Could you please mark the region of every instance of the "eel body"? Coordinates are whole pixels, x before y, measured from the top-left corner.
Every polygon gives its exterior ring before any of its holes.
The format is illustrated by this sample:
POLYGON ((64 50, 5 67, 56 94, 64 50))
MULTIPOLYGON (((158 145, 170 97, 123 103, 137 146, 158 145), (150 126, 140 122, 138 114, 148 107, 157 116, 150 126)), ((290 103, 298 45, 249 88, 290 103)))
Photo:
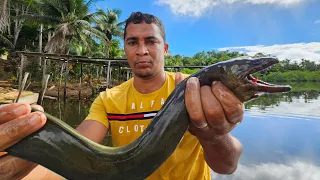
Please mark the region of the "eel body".
POLYGON ((251 74, 265 69, 278 62, 276 58, 270 57, 266 57, 254 59, 247 57, 241 57, 211 65, 188 77, 177 86, 167 99, 165 103, 146 129, 140 137, 130 144, 122 147, 109 147, 98 144, 82 136, 74 129, 62 121, 46 113, 47 119, 47 123, 38 131, 26 137, 6 150, 9 154, 18 157, 37 163, 53 171, 67 179, 88 180, 94 179, 113 180, 125 179, 136 180, 144 179, 154 172, 166 161, 176 148, 183 137, 189 125, 190 121, 186 109, 184 100, 186 81, 191 77, 195 77, 199 78, 201 86, 210 85, 214 81, 220 81, 236 95, 241 102, 246 102, 258 97, 259 93, 277 93, 290 91, 290 86, 279 86, 266 83, 259 80, 254 82, 251 74))

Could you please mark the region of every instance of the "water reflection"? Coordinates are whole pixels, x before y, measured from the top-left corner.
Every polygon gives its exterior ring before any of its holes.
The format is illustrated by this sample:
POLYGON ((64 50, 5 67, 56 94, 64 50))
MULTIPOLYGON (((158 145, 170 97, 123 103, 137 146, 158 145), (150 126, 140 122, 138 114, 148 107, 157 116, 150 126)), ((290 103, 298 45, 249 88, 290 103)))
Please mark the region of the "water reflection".
POLYGON ((271 113, 282 114, 287 114, 301 116, 301 115, 310 116, 320 116, 320 102, 319 95, 320 97, 320 92, 316 91, 309 91, 307 92, 295 92, 280 94, 270 94, 264 95, 257 99, 246 104, 246 109, 251 112, 271 113))
POLYGON ((62 120, 68 124, 69 125, 75 128, 78 125, 85 119, 89 111, 92 101, 93 103, 92 99, 81 100, 73 99, 67 99, 65 104, 63 100, 60 101, 46 100, 43 101, 43 106, 46 112, 62 120))
POLYGON ((316 180, 320 179, 320 139, 316 137, 320 136, 320 108, 319 91, 310 90, 312 91, 293 92, 282 94, 273 94, 265 95, 256 100, 246 104, 246 109, 244 121, 233 131, 233 135, 242 142, 244 150, 237 171, 231 175, 218 175, 214 173, 212 179, 231 180, 280 180, 284 179, 295 180, 316 180))
MULTIPOLYGON (((295 179, 299 180, 304 179, 312 180, 320 179, 320 141, 319 137, 320 133, 320 93, 319 86, 312 88, 304 88, 304 86, 299 86, 289 93, 264 95, 257 99, 246 104, 245 116, 244 121, 231 133, 242 142, 244 150, 238 169, 233 175, 218 175, 213 172, 213 179, 248 180, 260 179, 265 180, 295 179)), ((93 99, 79 101, 68 99, 66 103, 49 100, 45 100, 44 107, 47 112, 61 119, 73 127, 76 127, 86 117, 93 99)))

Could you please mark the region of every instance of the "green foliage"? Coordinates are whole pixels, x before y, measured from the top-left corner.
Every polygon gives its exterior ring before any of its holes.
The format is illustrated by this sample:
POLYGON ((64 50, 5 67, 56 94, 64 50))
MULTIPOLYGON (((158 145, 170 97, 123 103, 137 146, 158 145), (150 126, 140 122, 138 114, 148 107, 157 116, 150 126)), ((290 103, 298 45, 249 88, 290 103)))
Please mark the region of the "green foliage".
POLYGON ((270 72, 268 75, 264 76, 258 76, 261 80, 265 81, 274 82, 307 82, 305 81, 314 82, 320 82, 320 71, 312 71, 294 70, 295 71, 277 72, 270 72))
POLYGON ((3 48, 0 48, 0 55, 2 55, 6 52, 8 51, 5 47, 1 47, 3 48))
MULTIPOLYGON (((118 9, 108 9, 104 10, 98 7, 94 13, 89 11, 92 3, 97 1, 75 0, 16 0, 11 2, 6 14, 11 20, 7 30, 1 31, 0 36, 0 54, 7 50, 11 52, 18 51, 29 51, 38 52, 45 49, 49 51, 63 53, 72 55, 87 56, 99 58, 126 58, 121 43, 123 35, 124 22, 119 22, 122 11, 118 9), (43 49, 39 48, 39 40, 40 24, 43 24, 43 49), (15 44, 15 20, 20 23, 21 27, 17 37, 19 42, 15 44), (25 14, 17 13, 17 9, 24 10, 25 14)), ((254 75, 261 79, 270 82, 320 82, 320 65, 311 60, 302 59, 300 63, 286 59, 268 69, 254 75)), ((181 68, 172 68, 166 70, 192 74, 196 72, 203 66, 206 66, 240 56, 247 55, 238 52, 226 51, 213 51, 202 51, 197 53, 190 57, 181 55, 170 55, 165 57, 165 66, 173 66, 181 68), (182 68, 182 66, 201 66, 195 67, 182 68)), ((48 60, 47 65, 47 72, 49 72, 53 81, 63 79, 60 74, 62 62, 52 61, 48 60)), ((28 59, 29 63, 26 70, 31 72, 33 78, 42 77, 43 62, 41 65, 38 59, 28 59)), ((105 74, 101 67, 86 64, 82 66, 84 75, 91 74, 97 78, 100 71, 104 77, 105 74)), ((79 81, 80 64, 70 64, 69 73, 69 80, 74 81, 79 81)), ((258 53, 253 57, 261 57, 266 55, 258 53)), ((17 56, 8 60, 17 61, 17 56)), ((17 71, 18 66, 11 66, 17 68, 11 71, 13 72, 17 71)), ((117 77, 117 71, 111 75, 117 77)))
POLYGON ((316 89, 318 90, 310 89, 309 90, 308 86, 304 86, 304 84, 299 83, 299 85, 297 84, 300 87, 302 87, 301 91, 294 88, 291 92, 285 93, 266 94, 262 95, 258 98, 253 100, 246 103, 245 106, 246 109, 257 108, 264 110, 269 107, 277 106, 282 102, 289 102, 289 103, 293 101, 293 99, 302 99, 306 102, 307 102, 313 99, 318 99, 320 94, 319 88, 316 89))
POLYGON ((181 71, 181 73, 188 74, 193 74, 200 70, 200 68, 193 69, 185 68, 181 71))
MULTIPOLYGON (((313 61, 302 59, 300 63, 294 62, 289 62, 292 61, 287 59, 281 61, 270 68, 259 73, 253 75, 264 81, 273 82, 320 82, 320 64, 317 64, 313 61)), ((212 51, 205 52, 204 51, 197 53, 191 57, 187 57, 179 55, 169 56, 165 57, 165 66, 207 66, 219 62, 246 55, 236 52, 222 51, 218 52, 212 51)), ((200 68, 180 68, 180 71, 184 73, 191 74, 197 72, 200 68)), ((266 56, 261 53, 257 53, 254 57, 261 57, 266 56)), ((176 71, 175 69, 170 71, 176 71)))
POLYGON ((188 57, 180 55, 171 56, 166 56, 165 61, 165 65, 168 66, 206 66, 219 62, 231 59, 237 57, 246 55, 237 52, 221 51, 217 52, 213 50, 213 51, 204 52, 204 51, 197 53, 192 57, 188 57))

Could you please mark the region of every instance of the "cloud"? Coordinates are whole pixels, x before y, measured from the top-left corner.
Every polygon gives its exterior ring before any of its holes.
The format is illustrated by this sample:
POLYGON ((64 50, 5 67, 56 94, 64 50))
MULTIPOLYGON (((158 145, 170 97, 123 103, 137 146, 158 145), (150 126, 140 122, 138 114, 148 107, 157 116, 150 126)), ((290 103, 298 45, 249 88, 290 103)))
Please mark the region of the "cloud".
POLYGON ((217 49, 220 51, 224 51, 226 50, 233 51, 244 52, 251 56, 255 55, 257 53, 262 53, 267 55, 269 54, 273 56, 275 56, 282 60, 287 59, 288 59, 299 62, 302 60, 300 59, 305 59, 313 61, 320 63, 320 42, 311 42, 309 43, 305 43, 283 44, 279 44, 268 46, 262 45, 250 46, 228 47, 221 48, 217 49))
POLYGON ((258 165, 252 165, 248 166, 239 164, 238 169, 231 175, 219 175, 215 173, 212 173, 212 180, 216 179, 223 180, 285 180, 316 180, 320 179, 320 167, 313 164, 300 161, 296 161, 289 164, 266 163, 258 165))
POLYGON ((249 5, 247 4, 256 5, 273 5, 285 8, 293 7, 301 4, 304 3, 314 1, 312 0, 157 0, 157 3, 163 5, 168 5, 174 14, 181 15, 185 15, 194 16, 198 17, 206 13, 209 9, 220 6, 223 6, 228 5, 226 6, 235 5, 249 5))
POLYGON ((319 20, 317 20, 313 23, 316 24, 320 24, 320 18, 319 20))

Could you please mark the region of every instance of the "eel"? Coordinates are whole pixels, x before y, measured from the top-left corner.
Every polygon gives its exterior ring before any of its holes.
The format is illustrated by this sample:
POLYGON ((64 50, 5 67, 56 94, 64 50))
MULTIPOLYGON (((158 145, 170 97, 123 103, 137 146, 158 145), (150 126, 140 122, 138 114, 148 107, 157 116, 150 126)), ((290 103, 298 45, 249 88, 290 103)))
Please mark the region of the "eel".
POLYGON ((138 180, 145 179, 161 166, 170 156, 179 144, 188 128, 190 121, 185 105, 184 98, 186 82, 190 77, 195 77, 199 78, 201 86, 207 85, 211 85, 213 81, 221 81, 225 86, 231 90, 240 101, 244 103, 254 99, 258 98, 260 94, 269 93, 279 93, 291 91, 291 87, 286 85, 274 85, 258 80, 251 75, 265 69, 279 62, 278 58, 270 57, 253 58, 247 57, 239 57, 208 66, 191 75, 176 86, 176 87, 168 97, 165 103, 139 138, 126 146, 118 147, 110 147, 98 144, 81 135, 74 129, 62 121, 46 113, 47 121, 45 125, 38 131, 24 138, 14 145, 5 150, 8 154, 34 162, 47 168, 67 179, 87 180, 90 179, 118 180, 123 179, 138 180))

